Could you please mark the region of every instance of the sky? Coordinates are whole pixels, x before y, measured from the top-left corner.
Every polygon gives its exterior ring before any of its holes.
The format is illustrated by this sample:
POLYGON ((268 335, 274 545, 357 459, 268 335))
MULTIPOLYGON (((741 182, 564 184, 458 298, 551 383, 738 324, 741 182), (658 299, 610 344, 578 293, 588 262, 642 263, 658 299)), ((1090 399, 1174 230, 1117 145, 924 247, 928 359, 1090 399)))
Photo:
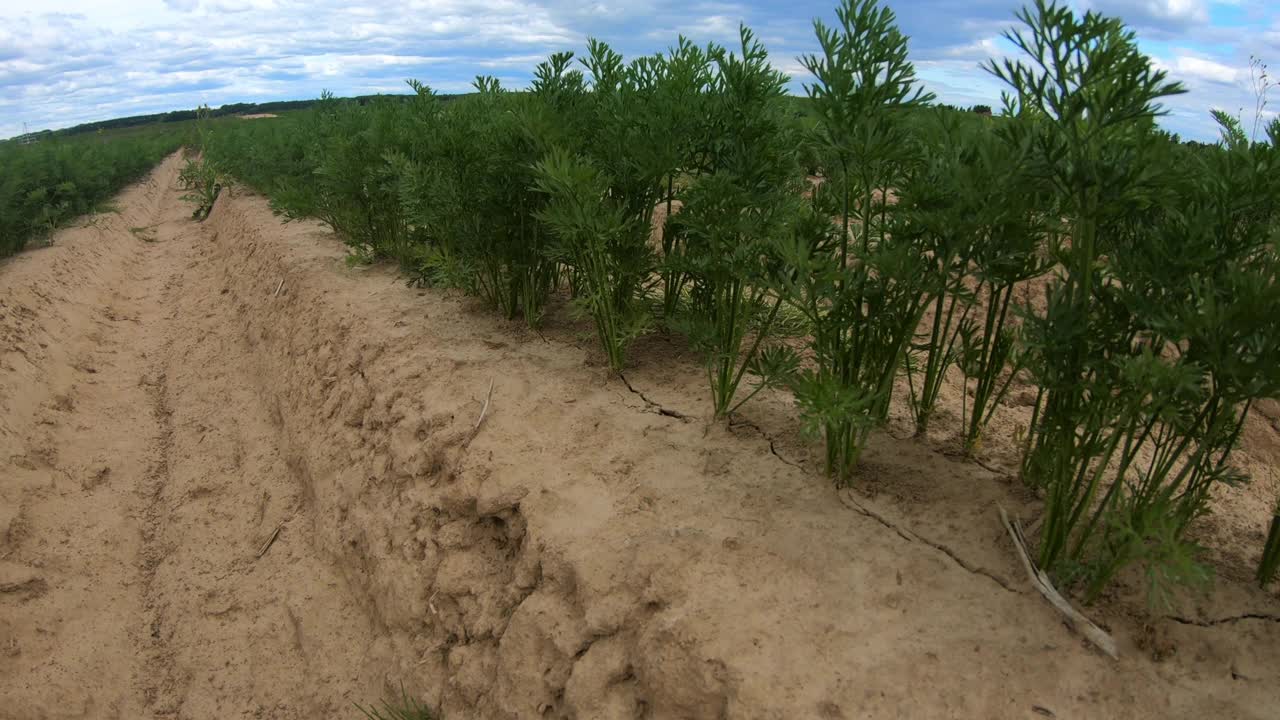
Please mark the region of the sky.
MULTIPOLYGON (((807 75, 796 58, 816 50, 812 19, 834 22, 834 0, 12 0, 0 7, 0 138, 109 118, 228 103, 313 98, 326 89, 340 95, 408 92, 403 80, 417 78, 439 92, 466 92, 476 74, 497 76, 507 87, 526 87, 534 65, 555 50, 583 50, 587 36, 602 39, 629 57, 664 50, 682 34, 697 42, 734 43, 740 21, 747 23, 765 43, 775 66, 793 76, 792 91, 801 94, 807 75)), ((1169 113, 1161 124, 1186 138, 1211 140, 1216 134, 1209 112, 1213 107, 1242 115, 1251 127, 1255 108, 1249 66, 1251 55, 1275 63, 1280 76, 1280 3, 1273 0, 1068 0, 1074 7, 1122 17, 1137 33, 1142 50, 1190 91, 1166 102, 1169 113)), ((981 61, 1010 51, 1000 32, 1014 25, 1019 0, 887 0, 897 14, 919 76, 941 103, 998 105, 1002 85, 980 68, 981 61)), ((1280 108, 1279 88, 1270 109, 1280 108)))

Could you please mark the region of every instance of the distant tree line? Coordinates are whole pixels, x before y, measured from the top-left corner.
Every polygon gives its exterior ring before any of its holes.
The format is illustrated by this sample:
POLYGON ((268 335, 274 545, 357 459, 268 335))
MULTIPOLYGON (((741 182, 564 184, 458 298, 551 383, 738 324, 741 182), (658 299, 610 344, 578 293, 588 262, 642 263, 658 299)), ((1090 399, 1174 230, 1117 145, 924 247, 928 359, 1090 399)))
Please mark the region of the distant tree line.
POLYGON ((983 115, 992 115, 992 110, 991 106, 983 104, 974 105, 969 107, 964 107, 943 103, 934 103, 935 106, 962 113, 973 113, 983 115))
MULTIPOLYGON (((134 127, 159 123, 170 123, 195 120, 197 116, 197 109, 191 109, 125 117, 86 123, 55 131, 45 130, 29 133, 15 137, 13 141, 23 143, 36 141, 56 136, 69 136, 99 131, 134 127)), ((305 109, 317 102, 315 98, 301 100, 275 101, 261 103, 239 103, 227 104, 209 110, 209 117, 248 114, 273 113, 305 109)), ((367 95, 349 98, 362 106, 375 98, 385 97, 411 99, 412 95, 367 95)), ((448 100, 452 96, 441 96, 448 100)))

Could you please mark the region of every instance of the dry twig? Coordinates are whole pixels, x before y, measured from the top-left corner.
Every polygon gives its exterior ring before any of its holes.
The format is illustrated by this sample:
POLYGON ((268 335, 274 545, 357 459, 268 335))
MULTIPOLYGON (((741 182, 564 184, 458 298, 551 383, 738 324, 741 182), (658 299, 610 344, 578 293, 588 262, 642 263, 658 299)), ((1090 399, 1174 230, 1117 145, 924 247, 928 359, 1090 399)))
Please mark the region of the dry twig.
POLYGON ((486 416, 492 396, 495 381, 491 379, 485 401, 478 419, 470 435, 467 440, 467 445, 476 437, 486 416))
POLYGON ((1068 620, 1068 624, 1111 658, 1118 659, 1118 651, 1114 640, 1111 636, 1074 608, 1054 587, 1046 574, 1035 566, 1030 557, 1020 523, 1010 520, 1003 506, 998 506, 1001 519, 1006 528, 1021 559, 1032 585, 1068 620))
POLYGON ((274 530, 268 538, 262 545, 257 553, 256 558, 261 558, 266 553, 276 540, 283 527, 283 523, 280 523, 274 530))

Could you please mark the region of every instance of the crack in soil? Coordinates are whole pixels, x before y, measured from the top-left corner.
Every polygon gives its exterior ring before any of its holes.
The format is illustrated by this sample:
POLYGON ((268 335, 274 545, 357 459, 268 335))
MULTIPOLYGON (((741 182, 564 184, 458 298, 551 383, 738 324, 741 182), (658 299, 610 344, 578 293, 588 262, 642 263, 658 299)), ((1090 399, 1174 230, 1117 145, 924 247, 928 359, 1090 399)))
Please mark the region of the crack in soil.
POLYGON ((789 459, 783 455, 777 450, 774 438, 753 422, 746 420, 739 420, 732 416, 729 418, 729 425, 730 429, 737 427, 748 427, 754 430, 764 439, 768 442, 770 452, 782 462, 798 469, 805 470, 804 466, 800 463, 789 459))
MULTIPOLYGON (((971 463, 985 469, 1000 479, 1017 480, 1017 472, 999 469, 975 455, 967 454, 960 449, 944 448, 937 450, 945 457, 964 463, 971 463)), ((918 436, 912 436, 908 438, 892 437, 902 441, 910 440, 919 441, 923 440, 918 436)))
POLYGON ((653 411, 660 415, 677 419, 683 422, 690 422, 697 418, 675 410, 671 409, 651 400, 642 392, 636 389, 627 379, 623 374, 619 372, 618 376, 630 392, 638 396, 645 402, 647 410, 653 411))
POLYGON ((975 464, 1002 479, 1016 479, 1016 474, 1008 471, 1001 470, 978 458, 970 456, 964 458, 971 461, 975 464))
POLYGON ((970 573, 986 577, 1007 591, 1016 594, 1024 594, 1019 590, 1013 588, 1006 580, 990 571, 972 564, 962 558, 947 546, 924 537, 909 529, 904 529, 893 523, 881 515, 859 503, 847 489, 836 492, 842 503, 850 509, 874 520, 897 533, 902 538, 911 542, 916 542, 927 545, 946 555, 957 565, 970 573))
MULTIPOLYGON (((924 537, 911 530, 902 528, 891 522, 881 515, 867 508, 848 495, 848 491, 837 491, 843 505, 857 512, 875 520, 907 541, 924 544, 946 555, 957 565, 970 573, 986 577, 1007 591, 1016 594, 1024 594, 1019 590, 1015 589, 1003 578, 983 568, 972 565, 947 546, 924 537)), ((802 465, 785 457, 777 451, 774 438, 753 422, 730 417, 729 428, 748 427, 754 430, 768 442, 771 453, 781 461, 793 467, 804 470, 802 465)))
POLYGON ((1176 616, 1166 616, 1166 618, 1180 624, 1208 628, 1228 624, 1232 624, 1246 620, 1257 620, 1280 623, 1280 616, 1263 613, 1244 613, 1244 614, 1209 620, 1201 620, 1176 616))

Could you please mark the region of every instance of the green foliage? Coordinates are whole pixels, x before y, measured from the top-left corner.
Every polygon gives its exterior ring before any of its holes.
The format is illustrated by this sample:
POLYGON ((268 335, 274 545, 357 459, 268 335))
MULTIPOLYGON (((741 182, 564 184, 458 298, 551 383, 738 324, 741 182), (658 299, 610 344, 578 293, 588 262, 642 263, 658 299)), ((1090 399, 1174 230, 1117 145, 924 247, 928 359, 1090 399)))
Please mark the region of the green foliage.
POLYGON ((1280 335, 1267 318, 1280 299, 1273 242, 1276 195, 1273 146, 1248 144, 1237 123, 1222 115, 1224 146, 1189 158, 1153 127, 1159 99, 1182 91, 1138 52, 1133 36, 1119 22, 1090 13, 1079 19, 1064 8, 1038 3, 1034 12, 1022 13, 1028 30, 1007 36, 1033 60, 990 67, 1015 92, 1006 105, 1026 121, 1008 127, 1011 134, 1025 136, 1035 153, 1033 170, 1053 193, 1047 216, 1065 218, 1061 227, 1049 230, 1050 250, 1061 269, 1048 289, 1044 311, 1027 313, 1023 340, 1031 372, 1043 391, 1023 472, 1046 493, 1046 520, 1039 551, 1039 564, 1067 580, 1080 580, 1095 598, 1121 569, 1134 563, 1145 567, 1158 599, 1169 582, 1188 582, 1204 575, 1184 531, 1205 510, 1212 486, 1242 480, 1228 461, 1253 398, 1277 394, 1277 372, 1261 359, 1276 352, 1280 335))
POLYGON ((1016 336, 1010 312, 1015 287, 1048 271, 1050 263, 1042 256, 1041 194, 1028 170, 1028 146, 1018 133, 994 133, 962 123, 954 114, 939 113, 924 136, 930 139, 920 170, 904 180, 899 191, 901 219, 895 232, 917 235, 928 267, 932 306, 926 332, 914 341, 905 362, 910 392, 909 398, 918 434, 926 432, 948 370, 953 364, 962 371, 966 389, 973 388, 972 404, 966 391, 962 416, 965 451, 972 452, 1019 368, 1013 357, 1016 336))
POLYGON ((55 137, 30 144, 0 143, 0 253, 0 257, 15 254, 31 242, 45 239, 56 229, 82 215, 93 212, 124 186, 141 178, 163 158, 177 149, 183 141, 183 132, 170 128, 153 128, 147 132, 118 137, 80 136, 66 139, 55 137))
POLYGON ((381 707, 375 706, 366 707, 356 704, 357 708, 367 720, 435 720, 438 716, 432 713, 428 706, 410 695, 401 686, 401 698, 394 700, 383 700, 381 707))
POLYGON ((653 77, 651 97, 638 109, 646 115, 639 121, 652 129, 653 147, 667 154, 655 162, 666 170, 666 183, 661 196, 665 211, 665 221, 661 231, 662 264, 659 268, 662 278, 663 318, 672 319, 677 314, 688 279, 683 264, 681 236, 673 228, 677 191, 704 172, 708 145, 715 137, 708 118, 709 105, 713 100, 713 56, 724 52, 713 45, 701 50, 682 36, 677 45, 665 55, 655 55, 650 61, 653 77))
POLYGON ((331 227, 349 246, 353 255, 361 259, 389 258, 404 262, 409 255, 410 226, 400 199, 400 182, 388 158, 408 142, 406 133, 408 104, 394 100, 375 98, 366 106, 350 101, 338 101, 327 92, 293 125, 269 119, 249 122, 232 119, 220 121, 203 134, 203 160, 272 195, 274 208, 288 218, 315 217, 331 227))
POLYGON ((401 201, 430 249, 419 266, 428 279, 462 286, 477 294, 509 318, 521 316, 532 326, 540 319, 549 294, 558 277, 558 266, 548 255, 546 230, 535 216, 545 202, 532 188, 532 166, 542 155, 547 137, 537 128, 556 127, 560 103, 571 103, 582 91, 581 75, 566 70, 571 55, 563 54, 540 66, 532 96, 505 92, 493 78, 477 78, 475 96, 446 107, 419 85, 419 102, 413 109, 415 148, 401 158, 401 201))
POLYGON ((924 309, 928 290, 921 246, 909 235, 890 232, 899 209, 888 201, 889 193, 911 174, 920 160, 918 149, 897 119, 898 112, 932 99, 916 86, 914 70, 907 58, 907 40, 897 29, 893 12, 869 0, 848 0, 837 10, 838 28, 814 21, 822 53, 800 58, 816 81, 806 86, 818 122, 812 136, 813 152, 828 179, 814 191, 812 217, 796 226, 802 231, 778 240, 782 264, 794 270, 777 276, 777 290, 784 300, 805 314, 814 332, 808 350, 814 365, 798 373, 792 384, 808 428, 826 435, 827 471, 841 483, 848 482, 872 429, 887 417, 893 382, 924 309), (838 227, 824 220, 838 217, 838 227))
POLYGON ((318 105, 312 152, 315 164, 310 180, 318 216, 345 240, 357 256, 403 259, 409 235, 407 216, 400 200, 398 179, 387 159, 388 154, 404 145, 404 104, 385 101, 366 109, 354 104, 332 101, 318 105))
POLYGON ((644 285, 653 266, 651 251, 647 243, 648 228, 631 215, 628 208, 611 195, 612 180, 586 160, 573 158, 563 151, 556 151, 535 166, 535 187, 550 198, 547 207, 539 214, 557 239, 552 248, 555 258, 573 270, 575 303, 593 319, 598 336, 611 368, 621 370, 624 364, 627 346, 648 328, 649 317, 644 299, 644 285))
POLYGON ((1038 171, 1055 192, 1055 212, 1067 218, 1051 249, 1064 270, 1051 287, 1043 315, 1028 318, 1027 343, 1036 360, 1031 368, 1047 399, 1034 431, 1035 440, 1024 462, 1024 475, 1045 487, 1048 497, 1047 517, 1040 550, 1040 564, 1053 572, 1065 564, 1068 542, 1096 500, 1110 452, 1117 447, 1119 435, 1108 431, 1133 409, 1113 389, 1118 383, 1114 356, 1127 354, 1128 337, 1095 295, 1102 284, 1100 258, 1112 250, 1109 224, 1132 207, 1150 206, 1160 189, 1153 170, 1155 143, 1153 130, 1157 99, 1182 90, 1150 66, 1120 22, 1090 13, 1079 19, 1068 9, 1038 2, 1034 10, 1019 14, 1028 29, 1005 34, 1032 62, 1006 60, 1002 66, 991 63, 990 70, 1009 84, 1016 96, 1005 98, 1010 109, 1029 118, 1018 129, 1032 135, 1038 171))
POLYGON ((310 181, 315 166, 313 157, 308 154, 318 122, 318 113, 308 112, 290 118, 262 119, 247 121, 236 119, 212 121, 216 141, 204 149, 204 155, 237 180, 269 196, 274 209, 287 217, 312 217, 317 214, 310 181))
MULTIPOLYGON (((781 308, 782 298, 768 295, 768 282, 780 262, 773 239, 790 232, 801 210, 800 178, 793 138, 782 101, 786 77, 769 67, 766 50, 745 27, 741 29, 741 55, 717 49, 712 52, 719 73, 707 109, 714 139, 707 147, 704 170, 682 194, 683 210, 668 221, 668 236, 679 239, 682 254, 669 260, 666 268, 690 286, 688 311, 669 319, 669 324, 683 331, 705 355, 716 417, 724 416, 736 409, 735 396, 748 368, 752 366, 781 308)), ((774 379, 762 376, 757 391, 774 379)))
MULTIPOLYGON (((660 323, 685 335, 705 359, 716 417, 730 414, 764 387, 792 390, 806 430, 825 439, 827 471, 840 484, 850 483, 871 432, 887 420, 895 382, 904 374, 917 432, 928 430, 949 372, 964 379, 959 429, 966 453, 974 453, 1015 377, 1039 386, 1022 465, 1024 478, 1046 497, 1039 565, 1094 597, 1127 567, 1141 567, 1157 601, 1172 587, 1208 580, 1187 532, 1215 487, 1244 480, 1229 459, 1254 400, 1280 395, 1280 332, 1271 323, 1280 295, 1276 252, 1280 123, 1255 143, 1238 119, 1218 112, 1224 140, 1216 146, 1183 144, 1155 127, 1161 99, 1182 91, 1144 57, 1120 21, 1039 1, 1019 15, 1024 27, 1006 35, 1022 55, 987 65, 1009 87, 1001 117, 928 105, 891 11, 874 0, 844 0, 832 25, 814 22, 820 52, 800 58, 811 75, 806 98, 789 98, 761 43, 744 27, 733 50, 688 43, 630 61, 593 39, 584 58, 557 52, 537 67, 529 91, 506 91, 494 78, 477 78, 474 94, 450 100, 414 82, 412 98, 340 101, 326 95, 305 112, 271 121, 212 120, 202 135, 209 166, 263 191, 286 218, 317 217, 334 228, 358 260, 392 259, 417 282, 461 287, 506 316, 537 325, 557 292, 590 318, 611 369, 623 370, 631 342, 660 323), (1035 279, 1033 302, 1018 300, 1035 279)), ((81 184, 67 178, 0 194, 0 203, 30 202, 25 217, 39 228, 81 184)), ((1280 530, 1272 529, 1258 581, 1270 580, 1280 563, 1280 530)), ((197 168, 187 174, 199 188, 210 187, 197 168)))
POLYGON ((195 153, 188 156, 186 164, 179 175, 179 183, 189 192, 180 199, 196 203, 196 208, 192 214, 193 220, 202 221, 208 217, 224 183, 224 176, 219 172, 217 162, 208 156, 212 147, 212 135, 208 126, 209 112, 207 107, 201 107, 198 111, 197 125, 198 147, 193 149, 195 153))

